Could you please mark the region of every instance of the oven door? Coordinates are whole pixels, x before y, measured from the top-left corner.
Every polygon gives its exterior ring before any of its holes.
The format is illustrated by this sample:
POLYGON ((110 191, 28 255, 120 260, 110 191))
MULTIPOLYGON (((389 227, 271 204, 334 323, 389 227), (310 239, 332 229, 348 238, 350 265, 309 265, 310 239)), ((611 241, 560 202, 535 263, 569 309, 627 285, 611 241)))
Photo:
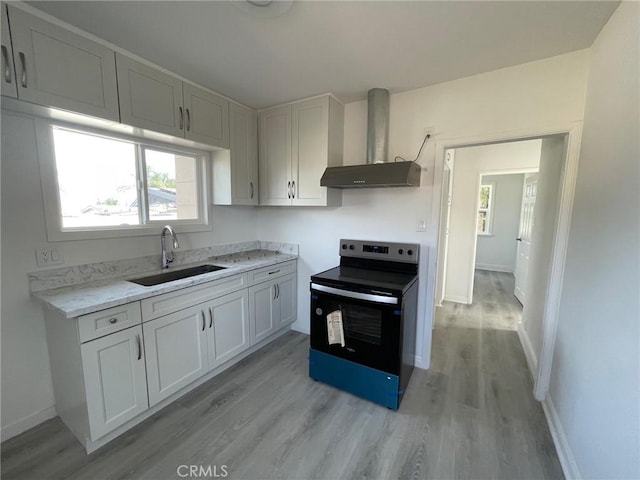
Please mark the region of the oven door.
POLYGON ((361 293, 330 286, 311 283, 310 345, 313 349, 349 360, 373 368, 398 375, 400 367, 400 341, 402 334, 402 299, 394 296, 361 293), (327 323, 327 316, 335 311, 341 311, 345 346, 338 344, 329 345, 327 323))

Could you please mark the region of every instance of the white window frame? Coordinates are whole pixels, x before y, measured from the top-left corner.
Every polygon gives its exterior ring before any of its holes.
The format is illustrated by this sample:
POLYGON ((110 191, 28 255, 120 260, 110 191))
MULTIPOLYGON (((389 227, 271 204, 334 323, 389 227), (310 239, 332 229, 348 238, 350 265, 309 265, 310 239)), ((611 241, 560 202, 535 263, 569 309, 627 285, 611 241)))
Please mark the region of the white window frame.
POLYGON ((179 233, 212 231, 211 213, 209 202, 210 152, 152 141, 138 137, 42 118, 37 118, 35 124, 36 135, 47 237, 48 241, 59 241, 157 235, 164 224, 170 223, 179 233), (136 170, 138 174, 138 188, 143 194, 139 201, 144 202, 142 219, 144 223, 140 225, 133 225, 63 228, 53 133, 55 127, 134 143, 136 147, 136 170), (142 167, 145 148, 196 157, 199 181, 198 197, 199 219, 193 219, 152 221, 147 218, 148 214, 146 204, 147 183, 146 172, 142 167))
POLYGON ((477 203, 478 207, 476 210, 476 234, 479 236, 492 236, 493 224, 496 186, 495 182, 482 182, 481 180, 477 195, 477 203), (480 208, 480 193, 483 187, 489 187, 490 191, 489 196, 488 208, 480 208), (477 231, 478 215, 482 211, 486 212, 485 230, 483 232, 477 231))

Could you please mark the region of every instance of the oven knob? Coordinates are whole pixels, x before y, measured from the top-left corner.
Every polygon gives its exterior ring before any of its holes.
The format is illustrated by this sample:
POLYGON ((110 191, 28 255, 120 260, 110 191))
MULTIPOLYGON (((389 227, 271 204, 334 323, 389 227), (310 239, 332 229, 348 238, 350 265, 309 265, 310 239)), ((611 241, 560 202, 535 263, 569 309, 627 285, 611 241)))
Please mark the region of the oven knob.
POLYGON ((342 248, 343 250, 347 249, 347 245, 346 244, 342 244, 342 248))
POLYGON ((321 314, 322 316, 323 312, 321 308, 316 308, 316 315, 320 316, 321 314))
POLYGON ((402 255, 404 252, 404 250, 403 249, 399 249, 398 252, 398 254, 402 255))
POLYGON ((413 255, 413 252, 410 248, 407 252, 408 255, 413 255))
POLYGON ((353 244, 352 243, 349 247, 350 250, 354 250, 355 248, 353 244))

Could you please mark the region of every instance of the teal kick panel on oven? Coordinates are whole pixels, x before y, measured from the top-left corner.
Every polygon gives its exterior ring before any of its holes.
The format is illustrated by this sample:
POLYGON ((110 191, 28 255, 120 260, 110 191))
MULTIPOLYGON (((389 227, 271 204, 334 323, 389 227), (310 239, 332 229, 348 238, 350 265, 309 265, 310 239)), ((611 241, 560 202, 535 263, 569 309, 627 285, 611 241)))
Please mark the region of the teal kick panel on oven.
POLYGON ((309 377, 387 407, 394 410, 398 410, 401 393, 399 389, 399 377, 394 375, 315 350, 310 348, 309 359, 309 377))

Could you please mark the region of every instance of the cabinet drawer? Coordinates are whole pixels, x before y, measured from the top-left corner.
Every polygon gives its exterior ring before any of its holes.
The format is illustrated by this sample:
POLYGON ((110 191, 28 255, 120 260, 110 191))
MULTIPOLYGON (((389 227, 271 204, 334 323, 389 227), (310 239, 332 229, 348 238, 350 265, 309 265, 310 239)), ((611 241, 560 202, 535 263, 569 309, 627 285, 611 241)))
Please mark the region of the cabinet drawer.
POLYGON ((296 271, 296 260, 286 262, 273 265, 248 272, 249 280, 249 286, 250 286, 269 280, 287 275, 296 271))
POLYGON ((140 302, 134 302, 128 304, 103 310, 90 314, 78 317, 79 336, 82 343, 94 339, 122 330, 141 323, 141 315, 140 302))
POLYGON ((247 287, 247 277, 245 273, 237 275, 168 293, 145 299, 141 301, 141 307, 143 320, 146 321, 172 313, 235 291, 239 289, 247 287))

